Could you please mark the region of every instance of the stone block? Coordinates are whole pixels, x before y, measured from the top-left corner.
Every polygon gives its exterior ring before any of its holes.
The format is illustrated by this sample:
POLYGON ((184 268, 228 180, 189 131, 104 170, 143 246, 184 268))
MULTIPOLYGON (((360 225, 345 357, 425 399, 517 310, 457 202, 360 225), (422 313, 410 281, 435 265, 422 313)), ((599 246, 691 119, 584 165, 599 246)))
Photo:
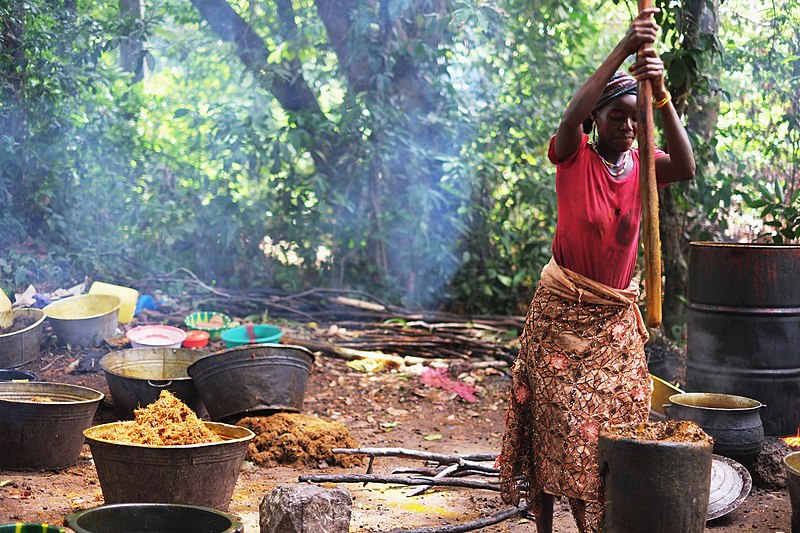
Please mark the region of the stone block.
POLYGON ((339 487, 328 489, 310 484, 284 484, 277 487, 264 496, 260 503, 260 533, 348 533, 352 508, 352 498, 347 488, 339 487))

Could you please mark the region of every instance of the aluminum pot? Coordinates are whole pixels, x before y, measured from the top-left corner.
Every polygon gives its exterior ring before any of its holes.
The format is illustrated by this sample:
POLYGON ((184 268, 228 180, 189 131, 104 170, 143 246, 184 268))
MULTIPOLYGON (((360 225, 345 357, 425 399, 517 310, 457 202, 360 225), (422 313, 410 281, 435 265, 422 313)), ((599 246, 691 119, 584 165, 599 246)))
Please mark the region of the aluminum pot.
POLYGON ((193 363, 205 355, 194 350, 152 347, 123 350, 109 353, 100 360, 100 364, 104 371, 117 416, 122 419, 132 419, 134 409, 148 405, 156 400, 163 389, 167 389, 182 401, 200 417, 207 414, 187 369, 193 363))
POLYGON ((0 382, 0 441, 3 450, 0 454, 0 468, 17 469, 53 469, 62 468, 77 462, 84 442, 83 430, 90 426, 97 408, 104 395, 96 390, 69 384, 36 382, 0 382))
POLYGON ((307 382, 314 356, 308 349, 298 346, 275 344, 256 344, 220 351, 202 358, 189 366, 188 371, 212 420, 222 420, 265 411, 301 411, 307 382))
POLYGON ((187 531, 195 533, 240 533, 244 531, 244 525, 232 515, 206 507, 170 504, 133 503, 127 504, 106 505, 84 510, 68 515, 65 520, 65 524, 77 533, 137 533, 143 531, 157 531, 161 533, 181 533, 187 531))
POLYGON ((714 393, 683 393, 670 396, 669 403, 663 406, 668 419, 679 420, 692 420, 702 427, 704 431, 714 438, 714 453, 744 462, 752 461, 760 451, 764 438, 764 430, 759 410, 766 406, 753 399, 734 395, 714 393))

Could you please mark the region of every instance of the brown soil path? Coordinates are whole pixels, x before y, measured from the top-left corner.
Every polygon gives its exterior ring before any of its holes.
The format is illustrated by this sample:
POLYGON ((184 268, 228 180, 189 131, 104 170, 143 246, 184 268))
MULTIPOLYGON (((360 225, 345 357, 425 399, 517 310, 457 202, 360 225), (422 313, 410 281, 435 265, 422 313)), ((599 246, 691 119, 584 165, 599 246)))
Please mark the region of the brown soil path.
MULTIPOLYGON (((493 369, 481 369, 463 373, 459 378, 477 387, 479 399, 474 403, 468 403, 443 390, 425 387, 413 373, 392 371, 365 373, 351 369, 340 360, 318 355, 307 389, 304 411, 326 420, 334 420, 346 426, 361 446, 399 447, 443 453, 477 453, 497 451, 501 441, 509 381, 503 373, 493 369)), ((408 497, 409 487, 371 484, 367 486, 348 484, 354 499, 351 532, 386 531, 393 529, 452 524, 492 514, 505 507, 494 492, 466 489, 440 488, 419 497, 408 497)), ((0 523, 23 521, 61 523, 68 512, 102 504, 102 494, 90 453, 85 445, 79 464, 57 472, 0 472, 0 523)), ((245 462, 229 511, 241 518, 250 533, 258 532, 258 505, 264 494, 281 483, 295 483, 299 475, 321 473, 364 473, 364 467, 348 469, 304 466, 265 468, 245 462)), ((791 511, 787 492, 766 492, 756 489, 740 508, 728 515, 708 524, 707 532, 789 532, 791 511)), ((67 366, 76 359, 70 354, 53 352, 23 367, 48 381, 59 381, 84 385, 109 393, 101 373, 70 373, 67 366)), ((524 519, 514 519, 480 530, 488 532, 534 532, 533 522, 524 519)), ((556 509, 554 530, 558 533, 571 533, 577 531, 565 502, 560 502, 556 509)), ((393 467, 420 467, 422 463, 405 459, 379 458, 375 460, 374 472, 389 474, 393 467)), ((110 400, 106 398, 96 416, 97 423, 115 420, 110 400)))

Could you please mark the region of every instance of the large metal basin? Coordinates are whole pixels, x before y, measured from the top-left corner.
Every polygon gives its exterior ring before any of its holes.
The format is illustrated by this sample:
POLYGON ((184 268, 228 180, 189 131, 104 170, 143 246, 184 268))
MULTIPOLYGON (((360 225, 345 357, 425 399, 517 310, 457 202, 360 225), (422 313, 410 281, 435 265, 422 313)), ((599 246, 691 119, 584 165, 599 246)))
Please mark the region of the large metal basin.
POLYGON ((66 467, 77 462, 84 441, 83 430, 90 426, 97 408, 104 395, 96 390, 69 384, 34 382, 0 382, 0 441, 2 448, 0 455, 0 468, 17 469, 54 469, 66 467))
POLYGON ((258 344, 228 349, 203 357, 189 367, 188 372, 193 379, 202 400, 213 420, 224 420, 260 412, 279 411, 301 412, 307 382, 313 360, 311 352, 304 347, 276 344, 258 344))
POLYGON ((205 421, 207 427, 226 440, 214 443, 170 446, 139 445, 107 441, 97 437, 103 430, 127 422, 115 422, 92 427, 84 431, 94 459, 105 502, 110 504, 125 503, 171 503, 206 506, 225 511, 228 507, 250 441, 255 434, 246 428, 205 421))

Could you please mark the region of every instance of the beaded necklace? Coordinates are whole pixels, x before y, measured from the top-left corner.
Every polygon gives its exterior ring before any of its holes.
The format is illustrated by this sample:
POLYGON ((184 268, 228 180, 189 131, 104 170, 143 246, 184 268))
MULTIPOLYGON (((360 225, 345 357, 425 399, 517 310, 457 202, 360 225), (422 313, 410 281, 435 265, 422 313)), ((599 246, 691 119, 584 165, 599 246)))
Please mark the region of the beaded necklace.
POLYGON ((598 151, 594 143, 589 143, 591 148, 598 156, 606 168, 606 169, 612 177, 619 177, 625 170, 628 161, 630 157, 630 149, 625 152, 620 163, 614 164, 605 159, 598 151))

